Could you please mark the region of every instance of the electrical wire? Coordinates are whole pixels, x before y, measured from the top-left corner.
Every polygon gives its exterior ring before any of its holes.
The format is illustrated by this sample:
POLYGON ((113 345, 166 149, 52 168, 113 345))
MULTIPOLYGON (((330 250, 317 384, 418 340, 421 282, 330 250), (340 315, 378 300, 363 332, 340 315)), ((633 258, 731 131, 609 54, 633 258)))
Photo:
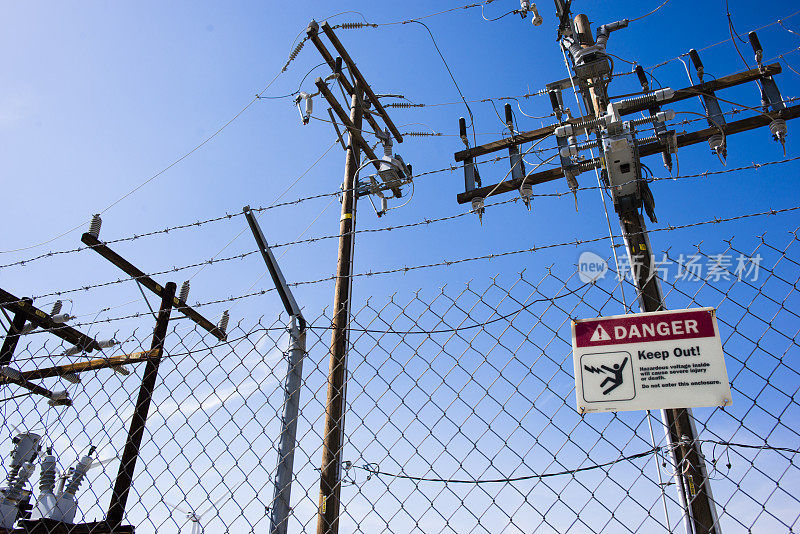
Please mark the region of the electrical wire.
POLYGON ((657 7, 651 11, 643 15, 630 20, 629 22, 635 22, 639 20, 641 20, 655 13, 667 4, 671 0, 664 0, 664 2, 662 3, 657 7))
POLYGON ((474 485, 497 483, 508 483, 536 479, 541 479, 558 476, 569 475, 573 475, 581 472, 594 470, 612 466, 620 462, 632 460, 645 457, 657 452, 660 448, 655 448, 635 454, 621 457, 617 459, 604 463, 556 472, 490 479, 460 479, 417 476, 407 475, 403 473, 390 473, 382 471, 379 468, 371 466, 378 464, 366 464, 363 466, 354 465, 354 467, 367 471, 371 476, 378 475, 421 482, 435 482, 447 484, 476 484, 474 485))
MULTIPOLYGON (((254 97, 229 120, 193 148, 165 167, 160 170, 101 210, 98 214, 103 214, 165 173, 199 150, 211 141, 244 113, 258 100, 260 95, 267 91, 283 72, 282 70, 265 86, 263 90, 254 97)), ((50 243, 72 232, 85 225, 89 220, 87 219, 60 234, 41 242, 23 247, 0 251, 0 254, 3 254, 28 250, 50 243)))
POLYGON ((485 17, 484 10, 485 4, 481 6, 481 15, 484 21, 492 22, 497 21, 507 16, 508 15, 513 14, 520 13, 519 9, 512 10, 505 13, 504 14, 494 18, 489 19, 485 17))
POLYGON ((473 131, 473 140, 476 145, 477 143, 474 122, 474 117, 472 111, 463 94, 450 68, 435 39, 433 34, 428 26, 424 23, 417 20, 413 20, 408 22, 410 22, 418 24, 424 27, 428 33, 434 46, 446 69, 454 85, 457 90, 462 101, 467 110, 470 117, 470 126, 473 131))
POLYGON ((783 21, 779 19, 777 22, 779 23, 781 27, 790 33, 794 34, 795 35, 800 36, 800 33, 794 31, 789 28, 783 24, 783 21))
POLYGON ((747 69, 750 69, 750 65, 748 63, 745 59, 740 50, 736 41, 738 39, 744 42, 736 31, 733 24, 731 15, 729 7, 729 0, 725 0, 725 6, 731 40, 739 56, 745 65, 747 69))
POLYGON ((460 10, 465 10, 490 4, 496 0, 485 0, 484 2, 468 4, 432 13, 415 18, 383 23, 377 23, 376 26, 384 26, 406 24, 418 21, 436 16, 460 10))
POLYGON ((793 454, 800 454, 800 449, 794 448, 774 446, 765 443, 764 445, 736 443, 727 441, 711 440, 706 439, 702 440, 697 440, 703 443, 709 443, 729 447, 776 451, 783 452, 787 452, 793 454))

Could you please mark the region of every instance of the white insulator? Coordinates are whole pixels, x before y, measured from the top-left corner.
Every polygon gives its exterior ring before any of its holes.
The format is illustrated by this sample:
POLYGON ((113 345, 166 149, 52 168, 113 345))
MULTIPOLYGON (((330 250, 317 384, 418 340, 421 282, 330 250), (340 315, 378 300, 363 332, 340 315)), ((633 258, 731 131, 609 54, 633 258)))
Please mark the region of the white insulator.
POLYGON ((53 391, 48 401, 48 405, 53 406, 68 406, 72 403, 69 397, 68 391, 64 390, 59 391, 53 391))
POLYGON ((89 229, 88 233, 96 238, 99 238, 99 233, 101 228, 102 220, 99 214, 94 214, 92 218, 89 229))
POLYGON ((218 328, 221 332, 226 333, 229 321, 229 311, 225 310, 223 313, 218 325, 218 328))
POLYGON ((567 124, 560 126, 555 129, 555 135, 558 137, 565 137, 571 135, 573 132, 573 128, 571 124, 567 124))
POLYGON ((52 493, 55 487, 56 469, 56 457, 48 450, 47 454, 43 456, 41 463, 41 468, 39 488, 41 492, 47 492, 52 493))
POLYGON ((42 457, 39 487, 39 495, 32 516, 33 519, 45 518, 50 516, 52 509, 56 506, 55 489, 57 459, 52 453, 52 449, 48 449, 47 453, 42 457))
MULTIPOLYGON (((33 460, 38 452, 41 435, 28 432, 23 432, 15 436, 12 440, 14 444, 14 448, 11 454, 11 460, 9 464, 9 474, 7 480, 11 481, 12 477, 12 471, 16 477, 16 471, 25 463, 33 460)), ((12 370, 8 367, 1 367, 0 373, 8 377, 20 377, 19 371, 12 370)))
POLYGON ((74 373, 67 373, 62 375, 61 374, 61 378, 71 383, 76 384, 80 383, 81 381, 78 375, 74 373))
POLYGON ((569 145, 561 148, 559 152, 562 157, 564 157, 577 156, 578 152, 577 147, 574 145, 569 145))
POLYGON ((4 498, 5 501, 19 501, 22 496, 22 491, 25 485, 35 470, 34 464, 30 462, 26 462, 21 467, 16 478, 5 491, 4 498))
POLYGON ((114 372, 119 374, 123 376, 126 376, 130 374, 130 372, 128 369, 121 365, 117 366, 112 366, 111 368, 114 372))
POLYGON ((190 282, 191 281, 188 280, 184 281, 181 287, 179 294, 179 300, 186 302, 188 298, 190 287, 190 282))
POLYGON ((533 5, 532 3, 530 10, 533 14, 532 24, 535 26, 539 26, 543 24, 543 19, 539 13, 535 3, 533 5))
POLYGON ((713 152, 719 154, 723 150, 725 145, 723 136, 720 134, 715 134, 710 137, 708 141, 710 147, 713 152))
POLYGON ((100 348, 110 348, 119 344, 118 340, 111 338, 113 339, 97 341, 100 348))
POLYGON ((73 317, 68 314, 59 314, 51 317, 52 321, 59 324, 64 323, 73 318, 73 317))
POLYGON ((675 119, 675 110, 671 109, 661 111, 656 114, 657 120, 661 122, 664 122, 675 119))
POLYGON ((674 90, 669 87, 661 89, 655 91, 656 100, 661 101, 674 97, 674 90))
POLYGON ((774 119, 769 125, 770 132, 772 133, 774 139, 778 141, 784 139, 788 131, 787 125, 784 119, 774 119))
POLYGON ((22 378, 21 372, 8 366, 0 367, 0 374, 8 378, 18 380, 22 378))
POLYGON ((91 456, 96 448, 90 446, 90 450, 88 454, 81 458, 75 467, 70 481, 65 488, 64 493, 75 495, 77 492, 87 472, 93 461, 91 456))
POLYGON ((477 214, 479 218, 480 223, 482 224, 482 217, 484 213, 485 209, 484 204, 484 198, 480 197, 476 197, 471 200, 472 212, 477 214))
POLYGON ((393 148, 393 144, 392 139, 389 132, 387 128, 384 132, 385 137, 384 137, 383 141, 384 155, 390 158, 392 157, 393 148))

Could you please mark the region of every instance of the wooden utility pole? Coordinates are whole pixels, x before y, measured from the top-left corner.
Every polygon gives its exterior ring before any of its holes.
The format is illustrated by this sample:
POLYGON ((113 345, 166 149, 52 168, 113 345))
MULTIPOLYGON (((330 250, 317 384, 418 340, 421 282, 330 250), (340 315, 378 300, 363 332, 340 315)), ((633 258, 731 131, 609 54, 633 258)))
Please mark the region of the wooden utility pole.
MULTIPOLYGON (((613 109, 609 108, 607 86, 613 74, 605 49, 610 33, 627 26, 628 19, 598 27, 598 42, 593 39, 588 17, 580 14, 570 24, 568 3, 556 1, 560 18, 559 39, 572 57, 575 76, 548 84, 558 123, 454 153, 455 161, 463 162, 467 189, 456 196, 459 204, 510 192, 520 192, 522 185, 537 185, 564 177, 573 180, 577 174, 602 167, 608 188, 614 193, 615 206, 628 253, 641 311, 650 312, 664 310, 661 288, 652 266, 653 257, 645 223, 640 212, 643 207, 652 213, 653 206, 646 182, 641 180, 641 158, 654 154, 675 152, 679 148, 738 133, 768 126, 776 141, 785 142, 786 120, 800 118, 800 106, 787 107, 772 76, 782 73, 780 64, 762 64, 763 50, 754 31, 749 37, 759 67, 717 78, 675 91, 668 89, 651 92, 643 82, 644 95, 614 103, 613 109), (656 118, 653 109, 686 99, 700 97, 714 99, 714 92, 757 80, 762 88, 761 112, 754 116, 730 122, 713 118, 714 112, 706 111, 712 127, 680 134, 665 128, 666 120, 656 118), (518 149, 520 145, 553 135, 559 140, 562 163, 560 167, 511 178, 495 184, 476 187, 472 178, 474 158, 502 150, 518 149), (587 116, 561 120, 559 92, 569 87, 579 87, 587 108, 587 116), (662 131, 654 136, 634 139, 635 129, 626 128, 619 116, 651 110, 650 118, 633 119, 630 123, 635 128, 634 122, 660 124, 662 131), (626 143, 633 151, 629 170, 610 170, 607 158, 614 158, 615 149, 602 143, 613 140, 626 143), (629 130, 628 139, 601 126, 602 122, 609 119, 629 130), (598 140, 576 145, 573 134, 595 131, 598 140), (599 148, 600 155, 587 160, 564 153, 599 148), (621 176, 631 170, 634 181, 623 181, 621 176), (639 190, 622 189, 635 181, 639 190)), ((663 410, 662 415, 675 468, 676 486, 683 506, 686 530, 690 534, 720 533, 714 502, 691 411, 687 408, 663 410)), ((701 65, 698 58, 693 60, 696 68, 701 65)))
MULTIPOLYGON (((709 482, 689 409, 680 408, 662 410, 662 417, 666 426, 678 485, 679 496, 691 523, 691 532, 695 534, 710 534, 718 532, 716 516, 709 486, 709 482)), ((628 210, 619 209, 618 214, 623 237, 628 250, 633 280, 637 290, 640 307, 644 313, 665 310, 659 280, 652 268, 653 255, 640 206, 634 205, 628 210)), ((597 83, 589 84, 589 97, 596 118, 605 114, 608 103, 607 88, 597 83)), ((594 45, 588 16, 579 14, 573 19, 583 47, 594 45)))
POLYGON ((307 36, 333 71, 332 75, 325 79, 318 78, 315 83, 319 92, 348 131, 348 140, 340 222, 340 234, 334 298, 326 418, 323 439, 317 534, 337 534, 339 525, 341 478, 341 458, 343 445, 347 368, 348 334, 352 293, 351 285, 356 208, 358 194, 358 172, 360 168, 360 151, 365 152, 367 163, 374 165, 379 177, 396 198, 401 196, 400 186, 404 182, 387 178, 383 159, 378 157, 362 135, 362 118, 366 121, 375 136, 382 140, 387 135, 376 119, 381 118, 389 134, 400 144, 403 138, 363 75, 328 23, 319 24, 312 20, 306 31, 307 36), (349 116, 326 84, 333 78, 351 98, 349 116), (335 58, 321 40, 320 28, 340 57, 335 58), (346 66, 349 78, 342 72, 343 62, 346 66))
MULTIPOLYGON (((325 430, 323 438, 319 509, 317 528, 317 534, 334 534, 338 531, 341 483, 340 477, 346 381, 346 363, 351 300, 351 282, 357 194, 355 189, 360 158, 360 153, 356 140, 357 132, 350 131, 346 153, 338 254, 334 299, 325 430)), ((363 105, 363 92, 357 80, 351 96, 350 121, 358 130, 362 127, 363 105)))

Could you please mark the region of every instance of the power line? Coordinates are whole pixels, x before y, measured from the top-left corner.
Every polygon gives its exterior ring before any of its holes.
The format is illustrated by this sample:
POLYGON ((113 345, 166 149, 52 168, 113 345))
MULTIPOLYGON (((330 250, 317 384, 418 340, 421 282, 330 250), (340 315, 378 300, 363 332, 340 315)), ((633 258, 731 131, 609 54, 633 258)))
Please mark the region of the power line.
POLYGON ((667 4, 671 0, 664 0, 664 2, 659 5, 659 6, 647 13, 636 18, 630 19, 629 23, 630 22, 635 22, 639 20, 643 19, 655 13, 667 4))

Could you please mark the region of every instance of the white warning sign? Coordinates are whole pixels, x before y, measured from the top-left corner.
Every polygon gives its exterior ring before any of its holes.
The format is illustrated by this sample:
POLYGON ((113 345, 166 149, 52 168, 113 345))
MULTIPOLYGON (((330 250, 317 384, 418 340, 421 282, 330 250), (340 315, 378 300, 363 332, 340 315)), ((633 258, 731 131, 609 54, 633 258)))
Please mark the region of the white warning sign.
POLYGON ((732 401, 729 383, 714 308, 699 308, 693 309, 624 315, 575 321, 571 324, 576 387, 577 407, 579 412, 615 411, 720 406, 730 405, 732 401))

